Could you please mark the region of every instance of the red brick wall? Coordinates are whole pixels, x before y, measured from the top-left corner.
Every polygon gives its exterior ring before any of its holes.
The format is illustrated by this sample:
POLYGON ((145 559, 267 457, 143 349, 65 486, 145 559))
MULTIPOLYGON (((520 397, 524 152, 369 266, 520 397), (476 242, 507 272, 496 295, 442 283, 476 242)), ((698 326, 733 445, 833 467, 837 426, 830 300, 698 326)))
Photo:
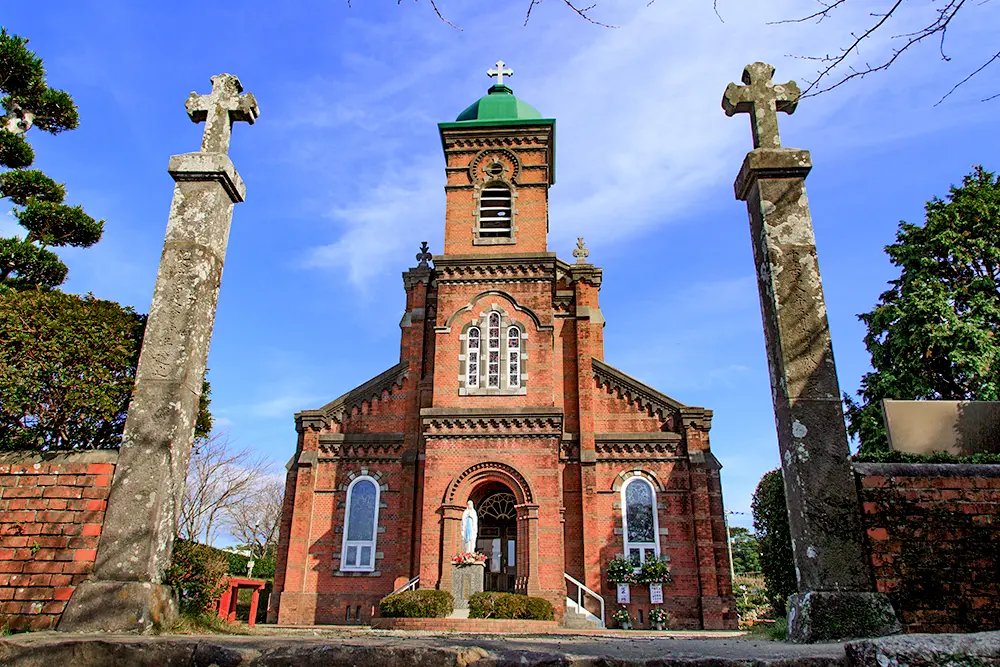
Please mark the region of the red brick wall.
POLYGON ((118 453, 114 451, 89 451, 46 455, 31 453, 0 453, 0 626, 7 624, 14 630, 28 629, 37 630, 54 628, 76 585, 88 577, 93 566, 118 453))
POLYGON ((859 486, 871 565, 878 590, 888 594, 907 632, 970 632, 1000 629, 1000 465, 910 464, 864 464, 854 464, 859 486))

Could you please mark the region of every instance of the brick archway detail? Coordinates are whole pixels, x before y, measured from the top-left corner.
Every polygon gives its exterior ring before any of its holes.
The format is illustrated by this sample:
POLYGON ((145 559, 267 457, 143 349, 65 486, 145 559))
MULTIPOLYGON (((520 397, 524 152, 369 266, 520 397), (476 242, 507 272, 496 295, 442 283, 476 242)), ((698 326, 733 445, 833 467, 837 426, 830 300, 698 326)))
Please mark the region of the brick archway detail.
POLYGON ((460 315, 473 309, 479 301, 487 297, 501 297, 510 303, 515 311, 524 315, 531 319, 535 326, 536 330, 551 329, 551 327, 543 327, 539 318, 531 309, 518 303, 516 299, 510 294, 504 291, 495 289, 490 289, 482 292, 473 297, 468 304, 462 306, 455 310, 448 318, 444 326, 450 327, 460 315))
POLYGON ((615 477, 612 486, 612 490, 616 492, 620 491, 623 484, 629 479, 633 477, 641 477, 650 482, 657 492, 664 492, 665 488, 655 474, 651 471, 632 469, 621 472, 615 477))
POLYGON ((533 504, 533 493, 527 480, 516 469, 509 465, 497 462, 483 462, 470 467, 455 478, 449 486, 445 496, 445 504, 454 504, 457 497, 463 497, 468 495, 467 491, 485 481, 499 481, 510 488, 518 505, 533 504), (460 489, 463 493, 459 494, 460 489))

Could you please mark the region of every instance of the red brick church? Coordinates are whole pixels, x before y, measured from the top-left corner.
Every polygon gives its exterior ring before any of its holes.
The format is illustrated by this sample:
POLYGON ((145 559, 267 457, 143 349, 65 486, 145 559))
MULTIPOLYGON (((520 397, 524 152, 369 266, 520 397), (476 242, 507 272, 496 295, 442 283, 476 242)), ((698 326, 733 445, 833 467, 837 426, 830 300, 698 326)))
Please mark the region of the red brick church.
MULTIPOLYGON (((572 263, 558 258, 547 246, 549 189, 555 182, 555 122, 513 95, 501 62, 499 82, 453 121, 438 124, 445 158, 446 215, 443 253, 432 257, 424 245, 416 266, 402 273, 405 296, 399 362, 322 407, 296 413, 297 451, 289 464, 274 590, 268 615, 282 624, 330 624, 367 621, 382 597, 404 586, 451 590, 452 557, 461 550, 460 520, 470 499, 479 514, 478 551, 487 555, 485 589, 541 595, 553 603, 560 619, 581 583, 605 599, 607 618, 617 608, 616 589, 605 577, 606 563, 623 553, 642 560, 652 554, 670 558, 673 582, 664 586, 664 606, 682 628, 726 629, 736 627, 718 463, 708 447, 712 410, 683 404, 604 362, 604 321, 598 299, 603 276, 580 241, 572 263)), ((650 608, 648 589, 631 586, 632 616, 650 608)), ((585 593, 589 609, 596 611, 596 598, 585 593)))

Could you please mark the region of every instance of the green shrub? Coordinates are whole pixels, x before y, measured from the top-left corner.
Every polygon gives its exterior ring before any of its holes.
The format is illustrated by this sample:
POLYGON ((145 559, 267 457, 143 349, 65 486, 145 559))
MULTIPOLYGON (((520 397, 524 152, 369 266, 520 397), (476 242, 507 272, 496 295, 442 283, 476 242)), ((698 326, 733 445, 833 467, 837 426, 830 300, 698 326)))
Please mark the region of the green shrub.
POLYGON ((387 596, 380 601, 380 613, 382 617, 393 618, 441 618, 449 616, 454 611, 454 602, 450 592, 431 589, 423 589, 404 592, 387 596))
POLYGON ((554 611, 550 602, 546 599, 511 593, 481 592, 472 595, 469 599, 469 618, 521 619, 536 620, 554 620, 554 611))
POLYGON ((761 568, 765 583, 767 597, 777 614, 785 615, 788 596, 796 592, 797 586, 782 474, 780 468, 764 474, 754 493, 751 505, 755 533, 759 539, 761 552, 761 568))
POLYGON ((228 561, 224 553, 211 547, 187 540, 175 539, 171 563, 166 572, 165 582, 175 587, 179 594, 182 612, 193 614, 198 614, 217 605, 220 598, 226 587, 228 561))

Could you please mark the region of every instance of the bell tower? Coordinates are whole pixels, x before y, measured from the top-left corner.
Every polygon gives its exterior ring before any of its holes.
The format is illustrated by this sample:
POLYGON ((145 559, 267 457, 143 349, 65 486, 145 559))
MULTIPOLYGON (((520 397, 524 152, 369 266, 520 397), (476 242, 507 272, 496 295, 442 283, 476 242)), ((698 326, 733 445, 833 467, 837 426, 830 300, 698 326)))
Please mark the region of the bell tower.
POLYGON ((548 214, 548 189, 554 182, 555 120, 545 118, 533 107, 514 96, 511 88, 504 83, 504 77, 512 76, 514 72, 500 61, 486 73, 498 79, 486 94, 462 112, 454 122, 438 123, 446 162, 446 178, 445 255, 491 255, 520 254, 547 251, 548 214))

